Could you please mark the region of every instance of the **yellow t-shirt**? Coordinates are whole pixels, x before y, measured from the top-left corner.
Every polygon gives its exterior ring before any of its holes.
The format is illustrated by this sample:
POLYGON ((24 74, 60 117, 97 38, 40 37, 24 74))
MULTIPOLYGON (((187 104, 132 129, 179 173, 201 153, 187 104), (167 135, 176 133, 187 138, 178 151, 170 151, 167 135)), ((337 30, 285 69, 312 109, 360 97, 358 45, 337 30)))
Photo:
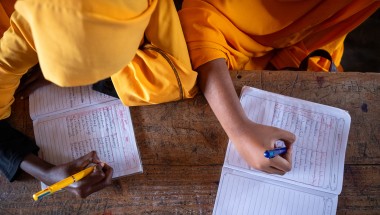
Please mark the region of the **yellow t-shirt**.
MULTIPOLYGON (((39 62, 43 74, 46 79, 59 86, 65 87, 78 86, 92 84, 105 78, 112 77, 116 90, 124 104, 152 104, 161 102, 159 95, 155 97, 148 93, 152 92, 157 93, 176 89, 165 79, 167 75, 161 71, 157 72, 156 68, 165 63, 148 57, 143 61, 137 61, 138 67, 130 66, 135 59, 140 44, 145 36, 151 44, 173 57, 174 64, 182 68, 186 76, 183 80, 182 86, 186 88, 184 97, 192 97, 196 92, 196 73, 192 71, 185 41, 176 10, 171 0, 115 0, 111 1, 97 0, 48 0, 18 0, 15 6, 15 10, 10 19, 10 27, 4 34, 0 41, 0 120, 10 116, 10 106, 14 100, 13 95, 23 74, 31 67, 39 62), (132 72, 140 77, 121 80, 132 72), (150 74, 144 74, 145 70, 140 68, 153 68, 150 74), (160 79, 164 79, 164 83, 159 83, 160 79), (130 88, 126 89, 126 83, 130 88)), ((6 16, 1 16, 2 27, 6 20, 6 16)))

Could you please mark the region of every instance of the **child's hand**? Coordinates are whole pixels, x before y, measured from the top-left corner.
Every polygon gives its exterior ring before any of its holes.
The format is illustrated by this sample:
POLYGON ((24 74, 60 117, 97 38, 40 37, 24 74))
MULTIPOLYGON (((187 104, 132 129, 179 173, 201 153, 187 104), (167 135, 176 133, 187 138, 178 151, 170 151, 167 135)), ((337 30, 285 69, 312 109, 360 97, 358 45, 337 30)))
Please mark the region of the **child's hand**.
POLYGON ((59 181, 84 169, 91 164, 96 165, 94 171, 79 181, 75 183, 64 189, 82 198, 84 198, 91 194, 104 188, 107 186, 112 184, 112 179, 113 171, 112 167, 111 167, 106 164, 101 162, 98 157, 95 151, 93 151, 69 163, 55 166, 50 169, 48 173, 49 178, 47 182, 50 185, 59 181))
POLYGON ((240 155, 241 155, 250 166, 258 170, 273 174, 278 174, 282 175, 291 170, 292 164, 292 145, 295 140, 295 135, 287 131, 274 127, 267 126, 255 123, 249 120, 248 119, 246 123, 241 125, 241 128, 237 135, 234 135, 231 139, 240 155), (270 159, 264 157, 264 152, 275 148, 275 142, 278 140, 282 140, 285 142, 287 149, 286 153, 275 157, 270 159))
POLYGON ((282 175, 291 170, 291 156, 292 144, 295 140, 295 135, 289 132, 283 130, 254 123, 248 119, 236 93, 225 59, 221 58, 207 62, 197 68, 199 81, 198 84, 213 111, 227 134, 234 144, 240 154, 247 162, 250 166, 256 169, 271 173, 280 174, 282 175), (287 146, 288 150, 286 154, 270 159, 263 157, 266 150, 274 149, 274 145, 276 140, 283 140, 287 146))

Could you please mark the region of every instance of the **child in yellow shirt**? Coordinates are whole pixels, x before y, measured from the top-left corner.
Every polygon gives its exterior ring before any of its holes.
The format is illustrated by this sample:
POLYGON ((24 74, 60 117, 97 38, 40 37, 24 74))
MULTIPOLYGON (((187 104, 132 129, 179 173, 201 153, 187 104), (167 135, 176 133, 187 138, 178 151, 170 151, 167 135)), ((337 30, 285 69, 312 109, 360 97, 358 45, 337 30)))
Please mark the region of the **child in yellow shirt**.
POLYGON ((20 168, 48 185, 56 182, 82 169, 91 162, 98 165, 93 173, 68 190, 79 196, 84 197, 111 184, 112 167, 100 163, 95 151, 68 164, 54 166, 38 158, 35 154, 39 148, 24 135, 10 127, 5 120, 11 114, 10 107, 21 78, 31 67, 39 63, 44 79, 62 87, 69 87, 94 84, 107 79, 115 89, 117 95, 125 105, 136 105, 155 104, 193 97, 197 92, 196 83, 197 73, 192 70, 186 44, 175 7, 171 0, 117 0, 113 1, 93 0, 24 0, 15 3, 15 10, 9 19, 11 7, 0 2, 0 30, 3 35, 0 41, 0 168, 11 182, 20 168))

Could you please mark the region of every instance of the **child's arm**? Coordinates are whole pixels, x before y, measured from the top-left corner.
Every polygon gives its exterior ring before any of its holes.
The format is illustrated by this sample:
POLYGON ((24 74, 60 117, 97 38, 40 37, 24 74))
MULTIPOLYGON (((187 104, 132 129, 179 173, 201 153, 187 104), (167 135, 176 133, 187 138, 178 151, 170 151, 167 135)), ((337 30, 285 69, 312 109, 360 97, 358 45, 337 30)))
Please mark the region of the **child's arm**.
POLYGON ((21 169, 48 185, 50 185, 59 181, 84 169, 88 165, 92 163, 98 166, 95 171, 79 182, 74 184, 66 189, 78 196, 85 197, 111 184, 113 169, 106 164, 102 164, 98 158, 96 152, 92 152, 69 163, 55 166, 43 160, 36 156, 37 152, 39 149, 33 141, 23 134, 13 128, 4 120, 0 120, 0 169, 8 179, 8 180, 13 181, 20 169, 21 169))
POLYGON ((106 164, 101 162, 97 156, 96 152, 94 151, 71 162, 64 164, 55 166, 51 164, 46 162, 33 154, 27 155, 21 163, 20 168, 46 184, 51 185, 59 181, 84 169, 90 164, 96 165, 94 171, 81 180, 71 185, 65 189, 78 196, 84 198, 93 193, 102 189, 107 186, 112 184, 113 169, 106 164))
POLYGON ((199 86, 223 128, 234 144, 239 153, 247 162, 251 166, 256 169, 264 171, 268 173, 283 174, 291 170, 291 146, 295 139, 295 135, 287 131, 273 127, 266 126, 252 122, 247 117, 241 105, 232 82, 226 63, 224 59, 217 59, 202 65, 196 69, 199 74, 199 86), (279 139, 284 140, 289 150, 284 156, 277 156, 271 160, 264 157, 264 150, 273 149, 275 141, 279 139))

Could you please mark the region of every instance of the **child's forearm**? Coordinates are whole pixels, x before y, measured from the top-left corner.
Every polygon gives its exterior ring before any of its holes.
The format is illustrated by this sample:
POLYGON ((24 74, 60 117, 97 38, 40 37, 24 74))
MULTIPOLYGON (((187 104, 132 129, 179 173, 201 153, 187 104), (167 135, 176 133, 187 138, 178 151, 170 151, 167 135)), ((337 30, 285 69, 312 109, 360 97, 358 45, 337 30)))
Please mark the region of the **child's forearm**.
POLYGON ((240 103, 239 99, 237 95, 230 76, 228 68, 224 59, 217 59, 204 64, 197 68, 199 81, 199 86, 204 95, 213 111, 227 134, 230 138, 240 134, 238 134, 240 130, 239 127, 244 121, 248 120, 240 103))
POLYGON ((197 69, 199 73, 199 86, 216 116, 230 139, 239 153, 251 167, 273 174, 278 174, 282 175, 291 170, 291 145, 295 139, 294 134, 278 128, 258 124, 248 119, 241 105, 232 82, 229 72, 224 59, 217 59, 204 64, 197 69), (283 157, 277 156, 272 159, 265 158, 263 154, 266 150, 274 148, 274 142, 279 139, 286 141, 289 150, 283 157))
POLYGON ((48 171, 55 165, 48 163, 37 156, 33 154, 29 154, 24 157, 24 160, 20 163, 20 168, 37 179, 49 185, 55 182, 48 177, 48 171))

